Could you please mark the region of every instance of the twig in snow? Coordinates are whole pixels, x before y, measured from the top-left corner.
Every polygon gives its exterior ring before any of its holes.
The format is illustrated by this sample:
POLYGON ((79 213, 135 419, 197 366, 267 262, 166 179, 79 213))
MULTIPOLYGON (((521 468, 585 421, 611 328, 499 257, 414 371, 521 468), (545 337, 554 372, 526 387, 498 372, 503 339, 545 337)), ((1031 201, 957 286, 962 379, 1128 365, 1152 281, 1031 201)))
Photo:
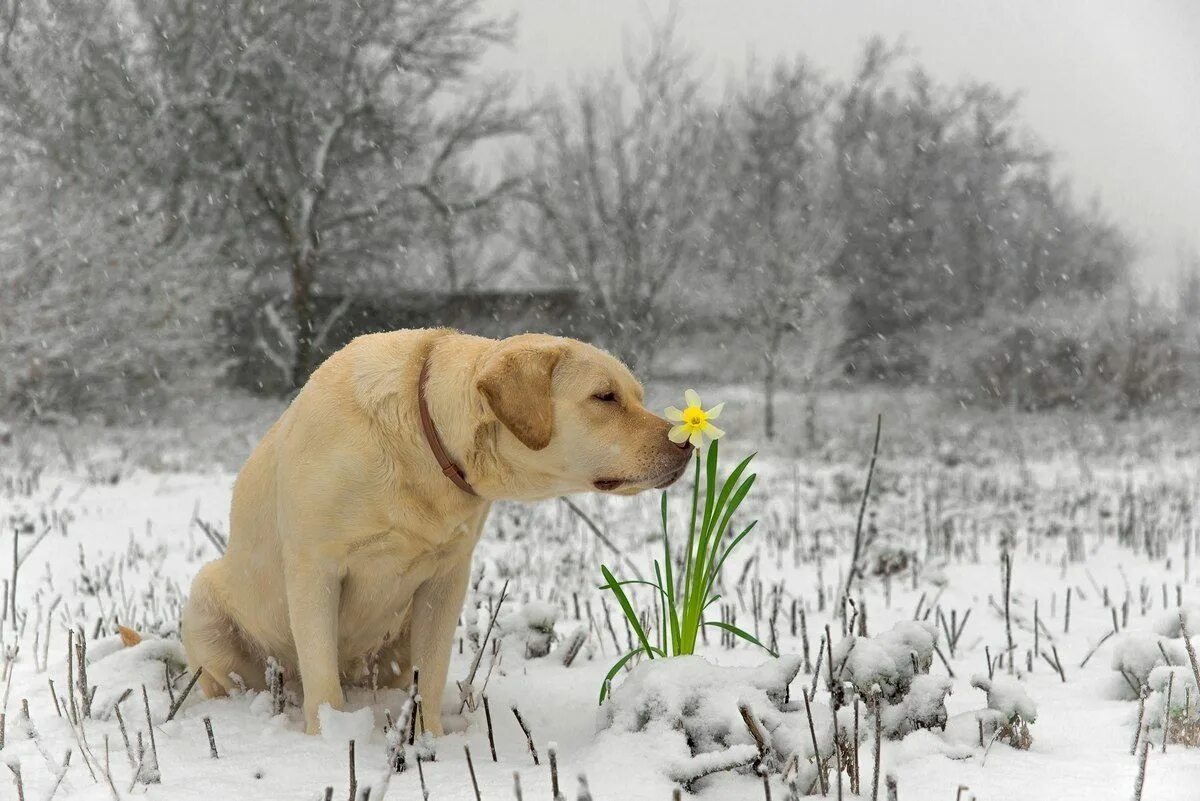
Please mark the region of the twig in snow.
POLYGON ((1136 755, 1139 742, 1143 732, 1143 724, 1145 713, 1145 703, 1148 693, 1148 688, 1143 687, 1138 696, 1138 715, 1134 738, 1131 746, 1130 755, 1136 755))
POLYGON ((1143 737, 1142 745, 1138 761, 1138 770, 1135 781, 1135 785, 1133 797, 1133 801, 1141 801, 1144 786, 1149 749, 1149 727, 1147 725, 1142 733, 1143 737))
POLYGON ((1109 631, 1097 642, 1080 663, 1080 668, 1084 668, 1090 659, 1105 642, 1114 635, 1115 632, 1109 631))
POLYGON ((1200 686, 1200 665, 1197 658, 1196 652, 1192 643, 1188 632, 1184 613, 1181 611, 1179 614, 1181 637, 1182 636, 1191 667, 1198 686, 1200 686))
POLYGON ((210 748, 210 757, 213 759, 218 759, 219 757, 215 742, 211 719, 209 716, 205 716, 203 720, 210 748))
POLYGON ((535 765, 540 765, 538 754, 530 731, 521 716, 517 706, 513 705, 512 711, 519 725, 526 737, 529 751, 535 765))
POLYGON ((845 601, 850 597, 854 580, 861 570, 860 561, 862 557, 863 545, 863 522, 870 491, 878 453, 882 422, 882 414, 878 415, 871 459, 858 513, 851 561, 844 585, 841 603, 838 604, 838 614, 844 618, 845 601))
POLYGON ((492 719, 488 702, 488 698, 486 694, 482 696, 487 726, 489 746, 492 759, 494 763, 498 761, 495 746, 493 730, 492 719))
POLYGON ((559 498, 573 513, 579 517, 598 539, 606 545, 625 565, 633 574, 637 580, 644 580, 638 568, 624 551, 616 546, 602 531, 583 510, 567 497, 563 496, 559 498))
POLYGON ((1165 755, 1168 739, 1168 735, 1170 728, 1170 715, 1173 690, 1174 670, 1169 675, 1167 693, 1164 701, 1163 724, 1163 734, 1161 750, 1165 755))
POLYGON ((758 759, 756 760, 755 767, 757 769, 766 755, 767 747, 766 737, 759 722, 754 717, 747 704, 740 704, 738 708, 741 716, 745 725, 755 742, 758 752, 758 759))
POLYGON ((881 721, 881 690, 877 684, 872 687, 875 724, 873 780, 872 789, 872 801, 878 801, 879 780, 881 757, 882 730, 881 721))
MULTIPOLYGON (((175 715, 179 710, 198 680, 202 672, 203 668, 198 667, 181 695, 175 701, 164 720, 169 721, 173 719, 175 715)), ((145 691, 143 686, 143 693, 145 691)))
POLYGON ((509 582, 506 580, 488 623, 484 637, 473 659, 465 682, 459 686, 464 692, 459 712, 461 714, 468 704, 468 700, 472 699, 472 692, 471 688, 475 680, 480 662, 503 604, 506 599, 509 582))
POLYGON ((556 749, 552 743, 548 749, 549 764, 551 777, 552 801, 558 801, 562 798, 559 788, 559 781, 557 765, 557 754, 556 749))
POLYGON ((145 713, 151 748, 152 765, 150 766, 151 772, 143 779, 146 784, 157 783, 161 781, 160 767, 157 754, 156 741, 154 734, 154 726, 152 721, 148 699, 148 694, 144 683, 142 689, 145 713))
POLYGON ((823 796, 827 793, 827 788, 825 775, 822 769, 818 742, 815 733, 815 728, 812 716, 811 706, 809 694, 802 689, 814 755, 814 759, 817 771, 819 784, 823 796))
POLYGON ((464 744, 464 751, 467 763, 476 801, 482 801, 478 783, 474 768, 469 745, 464 744))
POLYGON ((55 781, 51 788, 44 798, 44 801, 51 801, 62 783, 69 768, 72 752, 69 748, 64 755, 62 766, 58 771, 54 771, 55 781))
MULTIPOLYGON (((17 792, 17 801, 25 801, 22 773, 19 764, 11 764, 7 765, 13 774, 17 792)), ((14 530, 14 539, 17 533, 14 530)))

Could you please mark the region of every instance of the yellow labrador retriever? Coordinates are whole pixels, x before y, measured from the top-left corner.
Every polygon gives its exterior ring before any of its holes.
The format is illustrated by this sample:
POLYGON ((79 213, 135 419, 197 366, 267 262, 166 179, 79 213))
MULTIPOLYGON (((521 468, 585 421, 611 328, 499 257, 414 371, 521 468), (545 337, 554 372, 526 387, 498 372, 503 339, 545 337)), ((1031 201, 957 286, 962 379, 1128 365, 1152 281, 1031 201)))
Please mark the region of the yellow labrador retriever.
POLYGON ((241 471, 234 486, 228 551, 197 574, 183 618, 182 637, 191 667, 204 669, 200 685, 208 697, 223 695, 237 685, 263 690, 268 657, 275 658, 288 678, 300 678, 308 732, 318 731, 320 706, 343 707, 342 678, 362 676, 366 664, 377 664, 383 686, 408 687, 413 666, 419 669, 426 730, 441 735, 440 713, 455 629, 467 588, 471 556, 493 500, 535 500, 591 490, 627 494, 674 483, 689 463, 690 447, 668 441, 669 423, 644 409, 642 387, 619 361, 599 349, 574 340, 531 333, 497 341, 444 330, 410 330, 362 336, 328 359, 260 442, 241 471))

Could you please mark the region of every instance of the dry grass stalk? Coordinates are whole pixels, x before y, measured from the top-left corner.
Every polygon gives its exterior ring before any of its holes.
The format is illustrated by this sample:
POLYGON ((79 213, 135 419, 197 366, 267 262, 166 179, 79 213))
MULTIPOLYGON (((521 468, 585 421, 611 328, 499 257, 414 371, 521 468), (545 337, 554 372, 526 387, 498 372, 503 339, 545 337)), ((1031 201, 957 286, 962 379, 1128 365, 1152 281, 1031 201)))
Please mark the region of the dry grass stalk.
POLYGON ((1189 634, 1184 613, 1181 611, 1179 614, 1180 630, 1193 674, 1198 686, 1200 686, 1200 663, 1198 663, 1197 655, 1189 634))
POLYGON ((142 766, 147 769, 143 778, 144 784, 159 783, 161 779, 160 768, 157 753, 153 722, 151 717, 147 689, 143 683, 142 691, 146 721, 151 747, 152 764, 142 766))
POLYGON ((19 765, 9 764, 8 767, 13 774, 17 792, 17 801, 25 801, 23 781, 21 770, 19 765))
POLYGON ((512 711, 517 721, 527 740, 528 750, 532 757, 535 766, 540 764, 538 754, 530 730, 521 717, 518 707, 514 704, 512 711))
POLYGON ((209 716, 205 716, 203 720, 210 748, 210 757, 213 759, 218 759, 219 757, 215 743, 215 739, 211 722, 211 718, 209 716))
POLYGON ((476 801, 482 801, 478 783, 469 746, 464 743, 464 751, 476 801))
POLYGON ((559 787, 559 781, 557 763, 557 751, 552 745, 548 750, 549 765, 550 769, 552 794, 553 801, 558 801, 562 798, 559 787))
POLYGON ((463 700, 459 710, 460 715, 469 704, 474 711, 474 700, 472 686, 476 678, 479 665, 499 614, 507 597, 509 583, 506 579, 497 602, 494 606, 484 637, 472 661, 466 680, 459 685, 463 692, 463 700))
POLYGON ((816 766, 818 779, 822 795, 827 793, 827 787, 825 775, 822 765, 818 743, 815 733, 815 728, 812 716, 810 699, 808 693, 803 691, 806 713, 809 726, 811 741, 813 746, 814 762, 816 766))
POLYGON ((1145 703, 1148 692, 1148 688, 1143 687, 1138 697, 1138 714, 1134 737, 1131 745, 1130 754, 1136 755, 1138 746, 1142 735, 1145 712, 1145 703))
MULTIPOLYGON (((203 668, 197 668, 183 692, 175 701, 170 708, 165 720, 168 721, 172 720, 179 710, 193 688, 198 681, 202 672, 203 668)), ((143 685, 143 694, 145 694, 145 688, 143 685)))
POLYGON ((492 720, 488 698, 485 693, 482 697, 487 727, 489 747, 492 759, 494 763, 498 761, 495 745, 492 720))
POLYGON ((873 772, 872 801, 878 801, 879 779, 881 759, 882 728, 881 721, 881 690, 876 684, 873 688, 873 700, 875 724, 874 761, 873 772))
POLYGON ((1007 552, 1002 555, 1004 570, 1004 611, 1007 645, 1007 670, 1010 675, 1014 673, 1013 656, 1015 647, 1012 633, 1011 616, 1011 593, 1012 571, 1012 554, 1007 552))
POLYGON ((1142 737, 1142 744, 1138 762, 1138 771, 1136 777, 1133 797, 1133 801, 1141 801, 1143 792, 1150 745, 1149 740, 1149 729, 1147 725, 1141 733, 1142 737))

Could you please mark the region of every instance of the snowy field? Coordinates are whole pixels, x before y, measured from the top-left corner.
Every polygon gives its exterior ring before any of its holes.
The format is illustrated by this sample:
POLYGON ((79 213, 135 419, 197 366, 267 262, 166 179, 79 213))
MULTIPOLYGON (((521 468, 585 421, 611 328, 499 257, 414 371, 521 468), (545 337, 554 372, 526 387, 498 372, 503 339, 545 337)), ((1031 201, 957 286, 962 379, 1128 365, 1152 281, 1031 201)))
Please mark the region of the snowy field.
MULTIPOLYGON (((1142 748, 1132 753, 1141 707, 1149 741, 1142 799, 1193 800, 1200 785, 1196 681, 1180 631, 1180 603, 1193 635, 1200 629, 1195 553, 1198 461, 1179 457, 1105 463, 889 458, 885 447, 864 525, 869 544, 844 617, 835 608, 850 556, 867 458, 859 452, 826 462, 761 459, 760 480, 740 516, 762 521, 721 577, 721 614, 778 648, 780 660, 711 628, 700 659, 640 665, 616 678, 612 701, 596 705, 602 677, 633 641, 610 595, 599 590, 601 562, 627 577, 659 555, 657 496, 578 501, 610 542, 603 541, 563 502, 495 508, 480 550, 450 677, 465 680, 506 581, 509 589, 480 657, 474 689, 487 696, 495 758, 484 707, 459 713, 458 692, 447 691, 447 737, 404 747, 405 771, 392 771, 400 738, 387 724, 406 715, 406 694, 363 686, 348 693, 348 712, 328 717, 322 737, 305 736, 294 688, 284 688, 282 714, 266 692, 210 701, 190 692, 178 639, 178 617, 192 575, 215 551, 225 525, 233 474, 136 471, 86 462, 46 471, 11 459, 0 467, 0 575, 4 575, 4 738, 0 798, 16 798, 18 770, 25 798, 351 799, 351 770, 363 799, 427 799, 552 799, 552 750, 562 797, 667 801, 682 782, 700 799, 787 798, 794 794, 871 798, 879 750, 878 796, 913 800, 1133 798, 1142 748), (69 631, 83 633, 86 681, 67 655, 69 631), (883 695, 878 749, 871 703, 874 684, 883 695), (743 704, 766 741, 759 747, 737 705, 743 704), (126 646, 116 625, 138 632, 142 642, 126 646), (528 725, 536 760, 512 710, 528 725), (1011 554, 1011 583, 1006 594, 1004 554, 1011 554), (838 675, 831 694, 828 652, 838 675), (1171 714, 1164 747, 1168 684, 1171 714)), ((671 494, 677 525, 688 497, 683 482, 671 494)))

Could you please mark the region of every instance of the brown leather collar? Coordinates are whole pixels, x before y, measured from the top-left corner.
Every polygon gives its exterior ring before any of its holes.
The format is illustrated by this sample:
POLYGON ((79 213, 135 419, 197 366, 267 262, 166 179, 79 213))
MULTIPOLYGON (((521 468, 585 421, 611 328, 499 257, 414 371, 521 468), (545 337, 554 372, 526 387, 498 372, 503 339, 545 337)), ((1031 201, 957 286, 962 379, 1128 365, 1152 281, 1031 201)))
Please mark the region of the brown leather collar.
POLYGON ((422 366, 418 388, 418 400, 421 425, 427 443, 444 475, 448 478, 460 489, 470 495, 477 496, 478 494, 467 480, 463 471, 449 456, 439 435, 430 413, 426 397, 425 389, 429 365, 429 361, 427 357, 422 366))

